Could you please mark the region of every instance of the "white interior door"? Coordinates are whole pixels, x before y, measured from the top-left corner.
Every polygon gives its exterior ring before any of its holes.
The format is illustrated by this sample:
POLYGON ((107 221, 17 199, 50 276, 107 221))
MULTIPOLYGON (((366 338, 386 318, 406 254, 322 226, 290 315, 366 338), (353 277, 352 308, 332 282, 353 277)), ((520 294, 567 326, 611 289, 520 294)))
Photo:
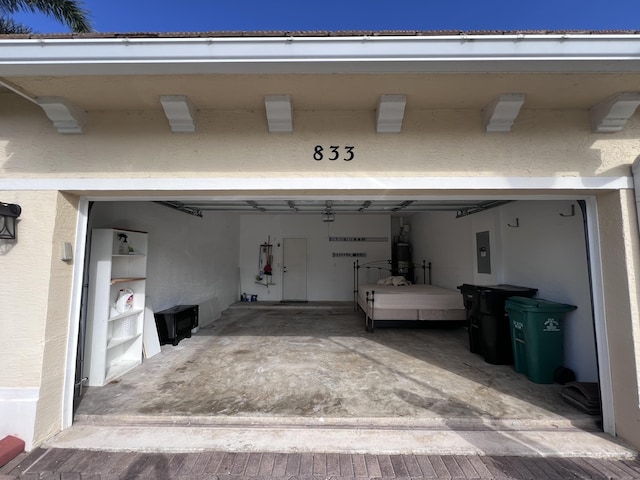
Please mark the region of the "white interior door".
POLYGON ((283 300, 307 300, 307 238, 283 238, 283 300))

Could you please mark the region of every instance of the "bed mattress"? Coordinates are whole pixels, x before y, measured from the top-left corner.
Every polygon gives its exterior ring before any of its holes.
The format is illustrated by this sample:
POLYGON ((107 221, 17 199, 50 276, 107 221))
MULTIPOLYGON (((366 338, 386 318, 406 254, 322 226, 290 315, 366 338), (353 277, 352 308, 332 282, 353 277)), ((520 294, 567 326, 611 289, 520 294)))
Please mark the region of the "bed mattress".
POLYGON ((358 304, 369 316, 377 320, 466 320, 466 313, 462 296, 460 292, 436 286, 419 284, 404 286, 397 286, 370 284, 358 286, 358 304), (367 291, 371 298, 371 292, 375 292, 373 306, 366 301, 367 291))

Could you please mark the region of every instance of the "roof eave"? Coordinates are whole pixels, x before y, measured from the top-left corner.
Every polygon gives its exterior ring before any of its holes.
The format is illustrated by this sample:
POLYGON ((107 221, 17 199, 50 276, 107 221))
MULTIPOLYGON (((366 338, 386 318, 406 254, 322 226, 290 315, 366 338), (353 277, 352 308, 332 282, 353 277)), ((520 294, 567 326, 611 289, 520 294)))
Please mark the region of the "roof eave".
POLYGON ((640 35, 634 34, 555 34, 515 34, 509 35, 372 36, 367 35, 323 37, 306 36, 139 38, 0 38, 0 76, 41 75, 107 75, 116 74, 297 73, 453 73, 478 72, 640 72, 640 35))

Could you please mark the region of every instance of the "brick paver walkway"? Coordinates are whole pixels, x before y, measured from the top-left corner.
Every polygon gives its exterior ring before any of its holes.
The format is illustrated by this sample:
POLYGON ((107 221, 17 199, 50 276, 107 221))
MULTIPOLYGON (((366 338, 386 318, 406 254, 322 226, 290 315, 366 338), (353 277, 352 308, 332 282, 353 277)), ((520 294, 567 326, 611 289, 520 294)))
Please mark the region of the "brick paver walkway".
POLYGON ((185 453, 100 452, 95 451, 55 448, 51 449, 37 449, 19 457, 0 469, 0 480, 18 479, 101 480, 148 479, 160 480, 177 479, 188 480, 221 479, 237 480, 254 479, 397 479, 537 479, 640 479, 640 459, 612 459, 426 455, 391 455, 304 453, 300 454, 207 452, 185 453))

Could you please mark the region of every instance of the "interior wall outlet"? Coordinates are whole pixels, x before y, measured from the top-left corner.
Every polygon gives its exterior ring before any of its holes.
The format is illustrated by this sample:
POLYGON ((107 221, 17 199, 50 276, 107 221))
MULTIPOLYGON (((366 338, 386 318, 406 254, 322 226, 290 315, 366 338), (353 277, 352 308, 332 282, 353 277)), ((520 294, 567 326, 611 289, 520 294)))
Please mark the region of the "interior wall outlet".
POLYGON ((72 246, 70 242, 63 242, 61 245, 61 260, 66 261, 68 261, 73 259, 72 246))

